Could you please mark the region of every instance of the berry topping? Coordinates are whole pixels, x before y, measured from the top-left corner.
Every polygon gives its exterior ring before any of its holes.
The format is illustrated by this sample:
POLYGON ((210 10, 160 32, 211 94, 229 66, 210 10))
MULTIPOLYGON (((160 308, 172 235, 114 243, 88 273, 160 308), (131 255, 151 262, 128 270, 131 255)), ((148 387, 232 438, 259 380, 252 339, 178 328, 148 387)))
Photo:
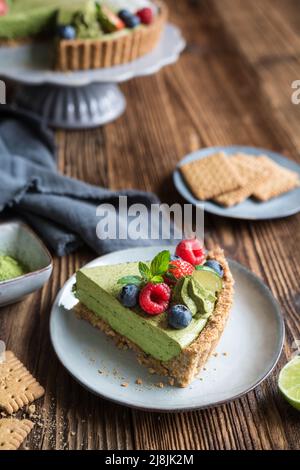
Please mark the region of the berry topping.
POLYGON ((138 303, 139 291, 140 293, 138 286, 131 284, 127 284, 129 285, 124 286, 121 290, 119 297, 120 302, 126 307, 129 308, 135 307, 138 303))
POLYGON ((187 262, 181 259, 177 259, 175 260, 170 262, 170 264, 168 272, 165 276, 165 281, 169 283, 169 284, 173 284, 179 279, 186 276, 192 275, 194 271, 194 266, 187 262))
POLYGON ((184 260, 190 263, 195 266, 195 265, 199 265, 203 263, 205 259, 205 250, 203 245, 198 239, 194 238, 195 239, 184 240, 180 242, 177 246, 176 251, 176 255, 181 257, 184 260))
POLYGON ((125 22, 125 20, 129 18, 133 15, 129 10, 123 9, 119 11, 118 15, 121 20, 125 22))
POLYGON ((220 263, 214 260, 209 260, 205 262, 204 266, 212 269, 221 277, 223 277, 224 273, 223 267, 222 267, 220 263))
POLYGON ((59 25, 58 28, 58 34, 61 39, 64 39, 71 40, 76 38, 76 31, 74 27, 70 25, 59 25))
POLYGON ((148 25, 152 23, 153 19, 153 12, 151 8, 147 7, 145 8, 143 8, 137 11, 137 15, 140 19, 142 23, 148 25))
POLYGON ((3 16, 7 14, 9 9, 8 5, 6 0, 0 0, 0 16, 3 16))
POLYGON ((140 18, 136 15, 133 14, 129 11, 125 9, 122 9, 118 14, 119 18, 123 21, 127 28, 132 28, 130 29, 137 27, 141 22, 140 18))
POLYGON ((155 284, 149 283, 141 291, 139 297, 139 302, 140 306, 144 311, 150 315, 157 315, 162 313, 168 309, 171 293, 169 286, 164 283, 155 284))
POLYGON ((168 312, 168 325, 176 329, 182 329, 187 327, 190 323, 192 319, 192 315, 191 311, 185 306, 180 304, 172 306, 168 312))

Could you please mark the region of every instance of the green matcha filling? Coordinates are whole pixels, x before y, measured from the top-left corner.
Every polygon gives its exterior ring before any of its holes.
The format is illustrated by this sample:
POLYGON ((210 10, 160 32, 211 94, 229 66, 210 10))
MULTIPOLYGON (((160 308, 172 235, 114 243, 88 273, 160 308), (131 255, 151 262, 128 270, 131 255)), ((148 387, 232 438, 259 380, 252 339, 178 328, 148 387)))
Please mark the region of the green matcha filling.
POLYGON ((7 255, 0 255, 0 282, 16 278, 25 274, 28 273, 28 270, 23 263, 12 257, 7 255))
POLYGON ((82 38, 94 38, 102 35, 101 28, 96 18, 95 0, 46 0, 14 0, 11 4, 8 14, 0 17, 0 38, 11 39, 25 38, 40 35, 55 35, 55 29, 57 24, 71 24, 76 28, 77 37, 82 38))
POLYGON ((186 329, 176 330, 168 326, 166 313, 156 316, 150 316, 146 314, 139 308, 130 309, 123 307, 117 298, 120 288, 118 281, 121 277, 131 275, 139 275, 138 263, 128 263, 123 264, 91 268, 84 268, 77 272, 75 296, 88 308, 110 325, 115 331, 129 339, 136 344, 146 353, 162 361, 167 361, 179 355, 182 350, 190 345, 198 336, 205 326, 214 308, 215 298, 212 293, 202 288, 189 278, 185 278, 188 282, 185 289, 192 294, 184 293, 180 300, 185 306, 188 298, 194 303, 193 319, 186 329))
POLYGON ((191 276, 186 276, 188 277, 181 278, 176 284, 173 295, 174 301, 177 303, 185 305, 191 312, 193 316, 198 315, 209 317, 212 312, 213 312, 216 299, 215 295, 210 291, 204 288, 196 279, 191 276))

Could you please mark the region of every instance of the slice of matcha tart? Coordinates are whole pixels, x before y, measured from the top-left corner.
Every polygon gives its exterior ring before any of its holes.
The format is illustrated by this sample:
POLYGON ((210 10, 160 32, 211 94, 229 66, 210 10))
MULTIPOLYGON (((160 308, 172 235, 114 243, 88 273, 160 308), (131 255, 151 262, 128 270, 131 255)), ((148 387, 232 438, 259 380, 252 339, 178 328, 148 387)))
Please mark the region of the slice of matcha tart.
POLYGON ((126 345, 135 351, 139 362, 159 374, 170 378, 170 382, 184 388, 193 380, 206 362, 216 346, 225 327, 233 299, 233 279, 223 252, 219 247, 206 254, 202 244, 198 240, 180 242, 175 257, 167 250, 158 253, 151 262, 134 262, 80 269, 76 274, 76 283, 74 287, 74 294, 79 301, 75 308, 76 314, 111 337, 119 346, 126 345), (185 252, 182 248, 184 242, 188 248, 185 252))

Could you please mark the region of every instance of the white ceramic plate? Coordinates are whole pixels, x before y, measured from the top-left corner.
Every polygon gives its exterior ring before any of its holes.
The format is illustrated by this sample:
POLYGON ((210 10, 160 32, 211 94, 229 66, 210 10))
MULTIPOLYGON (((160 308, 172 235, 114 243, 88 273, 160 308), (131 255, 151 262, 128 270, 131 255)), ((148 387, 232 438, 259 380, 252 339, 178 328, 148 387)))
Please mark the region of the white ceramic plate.
MULTIPOLYGON (((212 201, 205 201, 204 208, 207 212, 225 217, 252 220, 274 219, 289 216, 300 212, 300 187, 266 202, 260 202, 250 198, 235 206, 228 208, 223 207, 212 201)), ((173 180, 176 188, 181 195, 188 201, 196 205, 200 202, 192 193, 186 184, 178 168, 182 165, 195 160, 201 159, 214 153, 222 151, 227 154, 233 154, 239 152, 245 153, 249 155, 257 156, 262 154, 266 155, 276 162, 284 167, 300 174, 300 165, 286 158, 279 154, 269 150, 251 147, 239 146, 229 146, 227 147, 215 147, 205 148, 188 155, 181 160, 173 174, 173 180)))
MULTIPOLYGON (((218 357, 212 356, 199 378, 185 389, 172 387, 166 384, 164 388, 157 388, 154 384, 165 380, 158 376, 150 375, 146 368, 138 364, 132 351, 119 351, 112 341, 101 332, 82 320, 77 319, 73 312, 69 310, 76 302, 71 291, 75 279, 73 275, 59 293, 52 308, 50 323, 50 333, 53 346, 59 359, 72 376, 88 389, 98 395, 124 405, 151 411, 178 411, 204 408, 217 405, 241 396, 257 386, 273 369, 280 355, 284 338, 284 325, 278 304, 267 287, 256 276, 236 262, 230 260, 230 267, 236 282, 234 305, 226 328, 217 349, 218 357), (142 385, 135 385, 136 378, 144 380, 142 385), (120 385, 124 382, 128 383, 127 389, 120 385)), ((125 250, 99 257, 87 266, 93 266, 140 260, 149 260, 160 250, 156 247, 125 250)))

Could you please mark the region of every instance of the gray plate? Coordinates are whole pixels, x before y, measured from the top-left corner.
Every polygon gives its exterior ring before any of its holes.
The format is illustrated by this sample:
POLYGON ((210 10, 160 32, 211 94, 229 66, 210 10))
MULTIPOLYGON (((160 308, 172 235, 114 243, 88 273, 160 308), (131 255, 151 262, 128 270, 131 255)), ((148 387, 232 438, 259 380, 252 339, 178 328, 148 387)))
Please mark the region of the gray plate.
MULTIPOLYGON (((300 212, 300 187, 266 202, 259 202, 250 198, 243 202, 231 208, 225 208, 211 201, 206 201, 204 204, 205 211, 225 217, 254 220, 273 219, 289 216, 300 212)), ((173 174, 173 179, 175 186, 180 194, 188 201, 195 205, 203 202, 196 199, 186 184, 178 168, 182 165, 189 162, 203 158, 214 153, 222 151, 228 154, 242 152, 250 155, 257 156, 262 154, 266 155, 276 162, 284 167, 300 174, 300 165, 286 158, 279 154, 269 150, 244 146, 229 146, 225 147, 212 147, 203 149, 188 155, 179 163, 173 174)))
MULTIPOLYGON (((276 364, 281 352, 284 338, 284 325, 279 306, 270 291, 258 277, 236 262, 230 260, 230 267, 236 283, 234 303, 228 323, 217 348, 218 357, 211 357, 206 366, 206 370, 190 386, 184 389, 169 386, 162 377, 149 375, 148 370, 139 364, 131 351, 121 351, 115 347, 114 343, 101 332, 76 317, 72 308, 76 302, 71 290, 75 280, 75 275, 67 282, 58 295, 52 309, 50 323, 50 335, 55 352, 63 365, 77 381, 95 394, 123 405, 151 411, 183 411, 211 407, 227 402, 243 395, 261 383, 270 373, 276 364), (165 381, 165 388, 156 388, 155 383, 165 381), (143 381, 142 386, 134 383, 139 376, 143 381), (122 382, 128 382, 128 388, 121 387, 122 382)), ((151 259, 160 249, 152 247, 145 247, 112 253, 94 260, 89 266, 103 265, 131 261, 151 259)))

